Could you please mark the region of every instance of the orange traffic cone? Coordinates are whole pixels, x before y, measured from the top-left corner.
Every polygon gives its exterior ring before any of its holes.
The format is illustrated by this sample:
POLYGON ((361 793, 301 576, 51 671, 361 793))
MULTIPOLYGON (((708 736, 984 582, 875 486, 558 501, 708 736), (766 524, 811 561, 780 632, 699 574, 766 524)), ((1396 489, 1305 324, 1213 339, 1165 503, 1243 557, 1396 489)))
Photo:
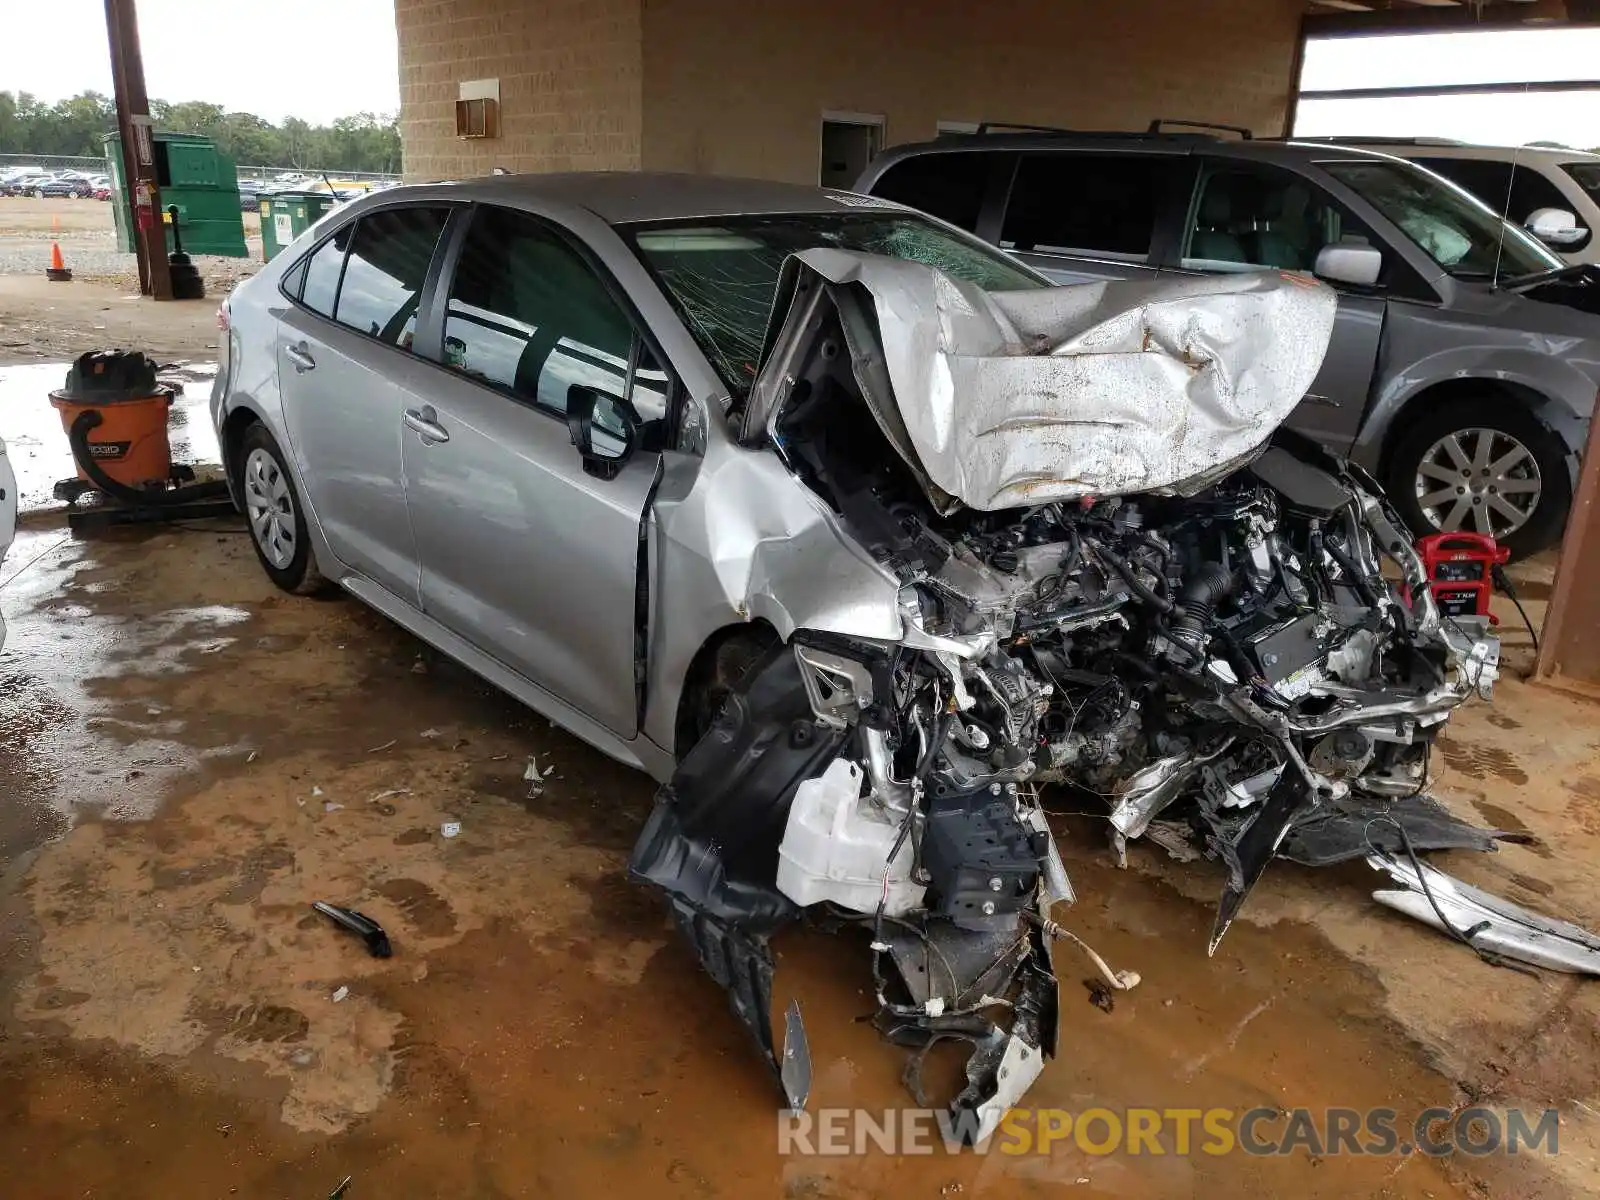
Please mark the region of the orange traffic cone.
POLYGON ((72 272, 65 265, 63 256, 58 242, 53 241, 51 249, 50 262, 46 270, 47 278, 52 281, 72 281, 72 272))

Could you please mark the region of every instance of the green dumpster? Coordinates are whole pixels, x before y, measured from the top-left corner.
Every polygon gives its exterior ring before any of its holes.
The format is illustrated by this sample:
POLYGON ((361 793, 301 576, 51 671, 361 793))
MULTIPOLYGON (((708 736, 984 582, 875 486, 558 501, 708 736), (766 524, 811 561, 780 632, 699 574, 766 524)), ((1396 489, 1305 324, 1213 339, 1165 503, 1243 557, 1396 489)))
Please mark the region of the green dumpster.
POLYGON ((281 250, 317 221, 339 202, 336 197, 327 192, 285 191, 270 195, 261 195, 259 205, 264 261, 269 261, 281 250))
MULTIPOLYGON (((219 152, 211 139, 200 135, 157 131, 151 137, 162 210, 177 207, 177 222, 185 253, 237 257, 247 257, 235 164, 219 152)), ((133 216, 125 187, 120 133, 111 133, 104 138, 105 152, 112 181, 114 218, 119 250, 133 252, 133 216)), ((169 252, 173 249, 172 219, 164 214, 169 252)))

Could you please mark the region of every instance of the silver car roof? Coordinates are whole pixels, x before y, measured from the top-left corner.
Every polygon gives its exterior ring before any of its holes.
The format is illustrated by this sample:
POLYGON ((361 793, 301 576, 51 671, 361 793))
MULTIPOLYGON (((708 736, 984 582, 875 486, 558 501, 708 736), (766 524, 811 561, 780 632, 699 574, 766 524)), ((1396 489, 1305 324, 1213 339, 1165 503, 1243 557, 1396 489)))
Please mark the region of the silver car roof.
POLYGON ((817 187, 769 181, 679 173, 616 171, 501 175, 446 183, 419 184, 387 189, 377 194, 385 205, 411 198, 449 198, 515 206, 528 203, 585 209, 609 224, 752 214, 843 212, 858 210, 865 202, 862 198, 817 187))

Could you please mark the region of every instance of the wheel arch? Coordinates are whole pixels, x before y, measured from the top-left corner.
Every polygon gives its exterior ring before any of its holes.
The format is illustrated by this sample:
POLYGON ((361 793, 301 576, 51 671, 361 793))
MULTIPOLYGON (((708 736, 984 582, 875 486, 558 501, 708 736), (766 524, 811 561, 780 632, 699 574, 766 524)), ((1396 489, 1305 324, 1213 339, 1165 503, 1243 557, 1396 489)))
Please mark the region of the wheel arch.
POLYGON ((1545 413, 1556 401, 1532 386, 1514 380, 1492 377, 1457 377, 1440 381, 1420 389, 1405 399, 1385 428, 1375 473, 1379 479, 1387 480, 1396 450, 1413 428, 1443 404, 1458 400, 1498 396, 1518 404, 1548 427, 1557 432, 1545 413))
POLYGON ((219 433, 219 446, 225 475, 233 502, 242 511, 244 505, 239 467, 239 452, 245 432, 251 425, 264 422, 260 414, 247 404, 241 404, 232 408, 225 418, 219 433))
MULTIPOLYGON (((677 700, 674 723, 674 757, 680 760, 699 738, 700 732, 696 727, 695 707, 717 681, 717 673, 725 661, 724 651, 745 642, 750 650, 749 661, 753 664, 784 641, 776 627, 765 619, 757 617, 747 621, 727 624, 712 631, 695 652, 683 677, 677 700)), ((729 687, 738 681, 729 679, 720 682, 729 687)))

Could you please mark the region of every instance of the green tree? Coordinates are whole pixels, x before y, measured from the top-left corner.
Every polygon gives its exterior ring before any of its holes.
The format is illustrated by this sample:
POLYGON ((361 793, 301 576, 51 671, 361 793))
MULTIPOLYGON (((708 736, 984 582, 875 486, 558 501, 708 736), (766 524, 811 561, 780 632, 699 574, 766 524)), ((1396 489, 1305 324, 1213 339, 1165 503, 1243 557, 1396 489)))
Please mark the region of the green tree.
MULTIPOLYGON (((252 113, 227 112, 222 106, 202 101, 169 102, 153 99, 150 112, 159 130, 198 133, 213 138, 223 154, 237 163, 324 171, 397 172, 400 168, 400 144, 395 117, 367 112, 341 118, 326 127, 290 117, 278 126, 252 113)), ((0 153, 44 155, 98 156, 103 152, 102 137, 117 128, 113 101, 92 90, 47 106, 28 93, 0 91, 0 153)))

